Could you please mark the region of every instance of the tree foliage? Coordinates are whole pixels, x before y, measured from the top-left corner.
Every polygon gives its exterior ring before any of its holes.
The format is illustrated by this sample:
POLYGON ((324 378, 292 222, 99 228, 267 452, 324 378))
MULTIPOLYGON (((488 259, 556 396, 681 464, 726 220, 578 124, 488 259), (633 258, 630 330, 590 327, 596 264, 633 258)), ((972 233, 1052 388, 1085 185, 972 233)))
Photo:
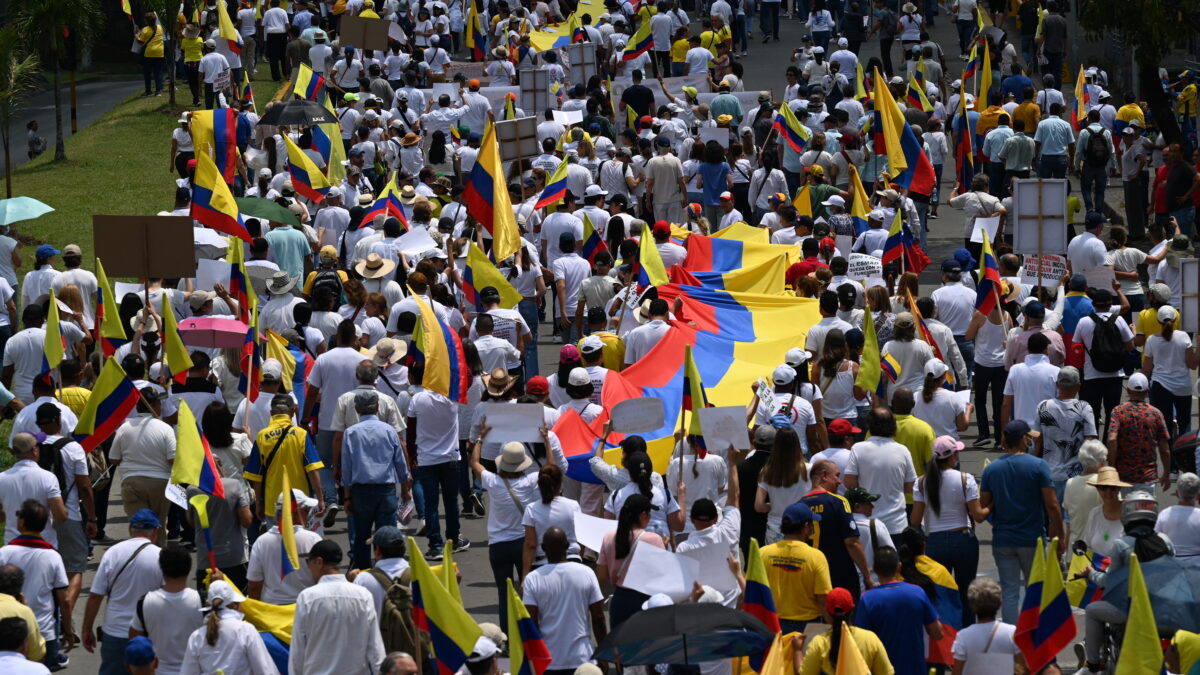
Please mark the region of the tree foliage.
POLYGON ((40 63, 36 54, 24 53, 21 47, 21 37, 11 25, 0 29, 0 136, 3 142, 6 196, 12 198, 11 152, 12 138, 12 122, 23 102, 38 85, 40 68, 40 63))

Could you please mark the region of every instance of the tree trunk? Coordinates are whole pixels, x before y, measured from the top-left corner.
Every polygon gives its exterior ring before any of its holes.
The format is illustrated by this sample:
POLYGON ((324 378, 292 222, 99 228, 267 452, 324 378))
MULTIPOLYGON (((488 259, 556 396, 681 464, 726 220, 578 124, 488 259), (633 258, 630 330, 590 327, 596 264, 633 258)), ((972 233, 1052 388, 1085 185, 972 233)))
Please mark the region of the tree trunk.
POLYGON ((165 48, 164 49, 164 67, 168 68, 169 107, 176 107, 176 79, 175 75, 176 71, 176 65, 174 59, 173 42, 168 38, 164 37, 165 48))
POLYGON ((1159 64, 1157 60, 1151 62, 1138 57, 1137 61, 1140 83, 1144 91, 1149 110, 1164 139, 1168 144, 1185 142, 1174 111, 1165 93, 1163 92, 1158 72, 1159 64))
POLYGON ((0 129, 0 135, 2 139, 4 155, 6 198, 12 198, 12 182, 11 169, 10 146, 10 124, 8 119, 6 118, 3 124, 3 129, 0 129))
POLYGON ((57 49, 51 49, 51 58, 54 65, 53 70, 54 106, 55 111, 56 131, 56 138, 55 161, 66 159, 61 96, 60 85, 60 67, 57 49))

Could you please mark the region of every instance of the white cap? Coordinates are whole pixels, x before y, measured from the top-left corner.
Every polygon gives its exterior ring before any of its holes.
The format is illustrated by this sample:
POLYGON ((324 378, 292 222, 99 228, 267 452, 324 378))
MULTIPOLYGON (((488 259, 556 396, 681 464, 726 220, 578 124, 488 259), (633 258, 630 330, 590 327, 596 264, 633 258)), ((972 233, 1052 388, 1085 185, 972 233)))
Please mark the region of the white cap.
POLYGON ((1144 392, 1149 390, 1149 382, 1146 376, 1140 372, 1136 372, 1129 377, 1125 387, 1130 391, 1137 392, 1144 392))
POLYGON ((787 351, 785 358, 785 363, 789 366, 794 367, 799 366, 807 362, 813 357, 812 353, 801 348, 792 348, 787 351))
POLYGON ((728 191, 723 191, 718 198, 723 199, 727 199, 731 200, 735 198, 732 193, 728 191))
POLYGON ((603 350, 604 345, 603 341, 598 336, 590 335, 581 342, 580 347, 580 352, 591 352, 603 350))
POLYGON ((593 183, 586 187, 584 195, 585 197, 602 196, 609 194, 598 185, 593 183))
POLYGON ((467 660, 470 662, 477 663, 494 657, 499 651, 495 642, 487 636, 481 635, 477 640, 473 649, 467 660))
POLYGON ((940 360, 935 358, 926 362, 924 366, 924 374, 927 376, 937 378, 945 374, 948 370, 947 364, 940 360))
POLYGON ((567 384, 573 386, 581 386, 591 383, 590 377, 585 369, 581 367, 576 367, 570 371, 567 384))
POLYGON ((822 54, 826 51, 825 50, 824 48, 818 45, 818 46, 813 47, 811 51, 812 51, 813 54, 822 54))
POLYGON ((277 359, 269 358, 263 361, 261 368, 261 379, 265 380, 268 379, 276 381, 281 381, 283 370, 281 364, 277 359))
POLYGON ((839 195, 834 194, 830 196, 827 200, 821 203, 822 205, 827 206, 835 206, 839 207, 844 208, 845 204, 845 200, 839 195))
MULTIPOLYGON (((316 507, 318 503, 316 499, 309 496, 297 488, 292 488, 292 500, 297 506, 310 509, 316 507)), ((282 492, 276 501, 277 513, 282 507, 282 492)))
POLYGON ((328 190, 326 194, 326 198, 338 198, 342 197, 342 191, 340 187, 336 186, 331 186, 328 190))
POLYGON ((1171 321, 1175 321, 1178 317, 1178 312, 1172 307, 1168 305, 1162 305, 1157 312, 1157 318, 1160 323, 1171 321))
POLYGON ((789 365, 785 364, 777 367, 774 369, 772 379, 774 384, 779 385, 786 385, 791 383, 794 381, 796 374, 794 369, 789 365))
POLYGON ((955 89, 960 87, 962 83, 961 79, 955 79, 951 84, 951 88, 955 88, 955 89))
POLYGON ((843 38, 839 38, 837 43, 840 48, 844 48, 850 46, 847 38, 841 37, 843 38))
POLYGON ((266 167, 264 167, 259 170, 258 175, 261 177, 265 177, 269 178, 273 176, 271 169, 266 167))
POLYGON ((670 596, 664 593, 657 593, 650 596, 647 600, 642 603, 641 608, 642 610, 646 610, 661 607, 672 606, 674 603, 670 596))
POLYGON ((240 603, 247 599, 228 582, 223 580, 216 580, 211 583, 208 590, 208 598, 211 606, 212 600, 218 598, 222 600, 222 606, 225 607, 233 603, 240 603))

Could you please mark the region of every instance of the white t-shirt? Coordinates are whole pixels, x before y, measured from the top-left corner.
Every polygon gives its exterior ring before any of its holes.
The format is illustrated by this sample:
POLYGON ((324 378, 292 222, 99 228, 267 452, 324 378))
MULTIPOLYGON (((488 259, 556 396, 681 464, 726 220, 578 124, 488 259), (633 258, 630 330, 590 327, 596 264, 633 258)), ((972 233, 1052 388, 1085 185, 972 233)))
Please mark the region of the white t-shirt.
POLYGON ((1015 626, 1001 622, 977 623, 960 631, 954 640, 952 649, 955 660, 965 661, 963 675, 992 675, 996 673, 1007 672, 1013 670, 1013 656, 1018 651, 1013 639, 1015 626))
POLYGON ((923 388, 912 391, 916 403, 911 414, 928 423, 933 429, 935 436, 949 435, 956 439, 960 437, 956 425, 956 417, 966 411, 966 406, 963 400, 948 390, 939 387, 930 402, 925 402, 923 394, 923 388))
POLYGON ((790 486, 777 487, 769 485, 763 482, 758 483, 758 487, 764 490, 767 494, 770 508, 767 519, 768 528, 775 531, 781 531, 782 516, 787 507, 799 501, 806 494, 811 491, 811 484, 809 480, 800 480, 790 486))
POLYGON ((904 483, 915 483, 916 475, 911 454, 905 446, 889 438, 873 437, 854 445, 851 449, 852 454, 846 468, 846 475, 858 476, 858 484, 869 492, 881 495, 874 508, 874 516, 886 525, 889 532, 901 532, 907 524, 906 503, 903 487, 904 483))
POLYGON ((590 606, 604 599, 594 572, 580 563, 566 561, 544 565, 534 570, 523 580, 523 604, 538 607, 538 625, 553 660, 549 667, 556 669, 574 669, 585 663, 590 663, 593 651, 590 606))
MULTIPOLYGON (((44 505, 48 505, 48 498, 62 498, 60 486, 54 474, 41 468, 32 460, 24 459, 16 462, 7 470, 0 474, 0 505, 6 516, 4 543, 7 544, 19 534, 17 513, 26 500, 33 499, 44 505)), ((57 534, 53 526, 52 515, 40 535, 53 545, 57 546, 57 534)))
MULTIPOLYGON (((862 514, 854 513, 853 515, 864 551, 868 570, 873 568, 875 549, 884 546, 894 546, 893 539, 882 522, 862 514), (875 530, 872 534, 871 520, 875 520, 875 530)), ((861 585, 864 581, 861 570, 857 570, 861 585)), ((877 580, 877 576, 872 572, 872 578, 877 580)))
MULTIPOLYGON (((667 525, 667 517, 679 511, 680 507, 671 494, 663 487, 651 484, 651 503, 653 507, 651 514, 651 520, 647 530, 665 536, 669 536, 669 529, 667 525)), ((629 496, 640 492, 639 486, 635 483, 630 483, 612 493, 604 505, 605 512, 615 517, 619 515, 622 507, 629 496)))
POLYGON ((22 589, 25 600, 37 619, 42 637, 47 640, 57 639, 56 605, 54 595, 55 589, 64 589, 69 585, 62 559, 58 552, 52 549, 41 549, 22 546, 6 545, 0 549, 0 565, 12 564, 24 571, 24 583, 22 589))
MULTIPOLYGON (((1100 372, 1093 366, 1090 351, 1095 325, 1090 315, 1082 318, 1078 321, 1072 342, 1083 344, 1089 351, 1085 351, 1084 379, 1119 377, 1123 374, 1119 371, 1113 372, 1100 372)), ((1132 340, 1134 336, 1127 322, 1119 316, 1116 320, 1116 326, 1123 342, 1132 340)), ((1119 307, 1114 307, 1106 314, 1096 313, 1103 320, 1107 320, 1107 315, 1119 314, 1119 307)))
POLYGON ((524 539, 523 518, 527 507, 536 501, 540 501, 540 494, 537 487, 537 474, 528 473, 516 478, 503 478, 499 475, 485 469, 480 476, 481 482, 491 497, 488 513, 488 538, 491 543, 507 542, 524 539))
POLYGON ((305 556, 315 543, 322 539, 321 535, 298 526, 294 528, 296 547, 301 566, 281 579, 281 538, 277 525, 257 538, 251 551, 248 565, 247 578, 248 582, 263 581, 262 601, 272 604, 293 604, 300 592, 314 583, 311 573, 304 564, 305 556))
POLYGON ((160 588, 147 593, 141 601, 142 605, 141 618, 135 613, 131 623, 133 629, 146 634, 154 644, 159 661, 157 673, 168 675, 180 674, 189 636, 203 624, 204 616, 200 611, 201 601, 198 592, 190 587, 178 592, 168 592, 160 588))
POLYGON ((1200 509, 1190 506, 1176 505, 1165 508, 1161 511, 1155 525, 1155 531, 1167 534, 1175 548, 1175 555, 1179 557, 1200 555, 1200 509))
POLYGON ((939 512, 935 514, 926 501, 924 490, 925 477, 920 478, 913 486, 913 503, 926 503, 924 522, 926 532, 937 532, 961 529, 970 525, 970 519, 966 506, 967 502, 980 499, 978 485, 974 476, 957 470, 947 469, 942 472, 939 493, 939 512))
MULTIPOLYGON (((339 347, 326 352, 317 358, 308 379, 309 385, 320 387, 322 400, 332 402, 345 393, 354 389, 358 385, 354 370, 365 358, 361 352, 347 347, 339 347)), ((336 405, 322 405, 319 410, 318 429, 331 430, 336 405)))
MULTIPOLYGON (((725 504, 724 494, 729 470, 726 462, 720 455, 710 452, 702 459, 693 454, 686 454, 683 459, 681 472, 680 461, 671 461, 668 467, 666 485, 677 486, 681 477, 687 488, 687 502, 694 503, 700 499, 711 499, 719 508, 725 504)), ((689 518, 685 530, 689 532, 693 529, 689 518)))
POLYGON ((756 409, 755 426, 769 426, 771 417, 780 411, 792 401, 791 408, 788 414, 793 428, 798 436, 803 450, 807 455, 808 449, 807 428, 818 423, 812 404, 800 395, 796 395, 793 402, 791 394, 775 393, 773 403, 769 406, 760 401, 756 409))
MULTIPOLYGON (((134 537, 114 545, 106 551, 99 564, 91 589, 92 594, 107 596, 107 606, 102 622, 106 633, 115 636, 125 636, 134 617, 137 601, 147 593, 161 586, 164 581, 159 566, 160 547, 141 537, 134 537), (113 588, 114 576, 120 573, 113 588)), ((274 550, 278 558, 278 547, 274 550)))
POLYGON ((1191 339, 1186 332, 1177 329, 1172 332, 1170 342, 1158 334, 1148 336, 1145 346, 1145 355, 1155 361, 1151 379, 1165 388, 1175 396, 1191 396, 1192 385, 1186 361, 1186 352, 1192 345, 1191 339))
POLYGON ((45 332, 42 327, 27 328, 13 335, 5 344, 3 355, 3 366, 14 366, 11 391, 23 401, 32 401, 32 380, 40 374, 44 352, 45 332))
POLYGON ((542 503, 540 496, 526 507, 522 520, 523 527, 534 527, 537 546, 535 562, 540 564, 546 559, 541 548, 541 541, 545 531, 554 526, 562 528, 570 542, 567 551, 567 556, 578 556, 581 548, 575 538, 574 527, 574 516, 582 511, 578 501, 558 495, 548 504, 542 503))
POLYGON ((574 253, 559 256, 550 266, 552 271, 555 282, 563 279, 565 288, 565 306, 568 316, 573 316, 578 307, 580 296, 580 290, 584 281, 590 276, 591 268, 587 261, 574 253))

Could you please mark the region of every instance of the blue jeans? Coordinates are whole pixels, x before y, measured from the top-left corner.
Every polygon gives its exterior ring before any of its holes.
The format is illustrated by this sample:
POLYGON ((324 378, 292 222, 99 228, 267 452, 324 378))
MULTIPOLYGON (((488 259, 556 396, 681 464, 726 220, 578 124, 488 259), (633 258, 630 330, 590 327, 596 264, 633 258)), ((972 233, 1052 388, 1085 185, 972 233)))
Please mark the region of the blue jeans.
POLYGON ((964 20, 956 19, 956 26, 958 34, 960 49, 960 54, 969 54, 972 38, 976 29, 976 22, 973 20, 964 20))
POLYGON ((427 466, 417 466, 414 471, 415 478, 421 485, 423 492, 426 532, 429 548, 440 550, 443 544, 443 540, 439 518, 438 499, 440 495, 446 514, 446 538, 456 540, 460 533, 458 494, 458 460, 427 466))
POLYGON ((1097 211, 1102 213, 1104 204, 1104 196, 1107 180, 1107 170, 1106 166, 1097 167, 1089 166, 1085 163, 1081 168, 1080 179, 1080 189, 1086 212, 1097 211))
POLYGON ((1179 227, 1179 233, 1191 236, 1193 232, 1194 216, 1195 211, 1194 206, 1190 205, 1171 212, 1170 215, 1176 219, 1179 227))
POLYGON ((1002 590, 1002 618, 1004 622, 1015 624, 1020 613, 1022 591, 1026 587, 1035 552, 1035 547, 993 546, 993 556, 997 569, 1002 590))
POLYGON ((152 94, 151 84, 154 84, 154 93, 161 93, 163 89, 163 73, 164 57, 150 57, 142 56, 142 64, 145 86, 145 94, 152 94))
POLYGON ((1149 402, 1163 414, 1172 440, 1190 431, 1192 395, 1175 395, 1170 392, 1158 382, 1153 382, 1151 388, 1149 402))
POLYGON ((747 27, 747 18, 744 14, 733 17, 733 38, 734 48, 744 51, 748 48, 747 27))
POLYGON ((1066 178, 1067 168, 1067 159, 1065 155, 1058 155, 1050 156, 1042 155, 1038 161, 1038 178, 1066 178))
POLYGON ((967 601, 967 588, 976 575, 978 569, 979 553, 979 544, 974 532, 969 530, 950 532, 934 532, 929 534, 926 553, 933 559, 945 566, 953 575, 958 585, 962 604, 961 628, 971 625, 974 621, 974 616, 967 601))
POLYGON ((1032 34, 1028 35, 1022 34, 1020 38, 1020 47, 1023 60, 1027 63, 1031 63, 1033 55, 1035 52, 1035 35, 1032 34))
POLYGON ((776 1, 774 2, 763 2, 760 20, 760 25, 765 39, 769 35, 778 41, 779 38, 780 2, 776 1))
POLYGON ((338 495, 333 478, 333 444, 334 430, 319 429, 316 440, 316 449, 324 467, 318 470, 321 481, 323 495, 327 505, 339 502, 338 495))
POLYGON ((41 662, 49 668, 58 665, 57 657, 60 651, 60 640, 56 638, 52 640, 46 640, 45 645, 45 656, 41 662))
POLYGON ((97 675, 125 675, 127 672, 125 668, 125 649, 129 640, 127 636, 123 637, 118 637, 103 633, 101 637, 100 651, 101 659, 101 664, 97 675))
POLYGON ((354 541, 352 547, 353 565, 360 569, 369 569, 372 565, 371 547, 367 543, 375 530, 382 527, 397 525, 396 514, 398 502, 394 485, 370 484, 356 484, 349 487, 353 522, 354 541))
POLYGON ((521 316, 528 325, 533 337, 524 346, 524 376, 526 381, 530 378, 538 374, 538 350, 537 345, 539 316, 536 302, 531 300, 521 300, 517 308, 521 316))
POLYGON ((940 195, 940 185, 944 164, 933 164, 936 180, 932 194, 930 203, 935 209, 939 203, 940 195))
POLYGON ((1062 83, 1063 64, 1065 55, 1064 53, 1055 53, 1045 52, 1047 63, 1041 72, 1051 74, 1054 78, 1054 87, 1059 88, 1062 83))
MULTIPOLYGON (((973 367, 974 361, 974 344, 972 340, 966 339, 964 335, 954 335, 954 339, 966 364, 973 367)), ((969 386, 971 382, 958 382, 960 390, 969 386)), ((967 370, 970 378, 972 371, 970 367, 967 370)))

